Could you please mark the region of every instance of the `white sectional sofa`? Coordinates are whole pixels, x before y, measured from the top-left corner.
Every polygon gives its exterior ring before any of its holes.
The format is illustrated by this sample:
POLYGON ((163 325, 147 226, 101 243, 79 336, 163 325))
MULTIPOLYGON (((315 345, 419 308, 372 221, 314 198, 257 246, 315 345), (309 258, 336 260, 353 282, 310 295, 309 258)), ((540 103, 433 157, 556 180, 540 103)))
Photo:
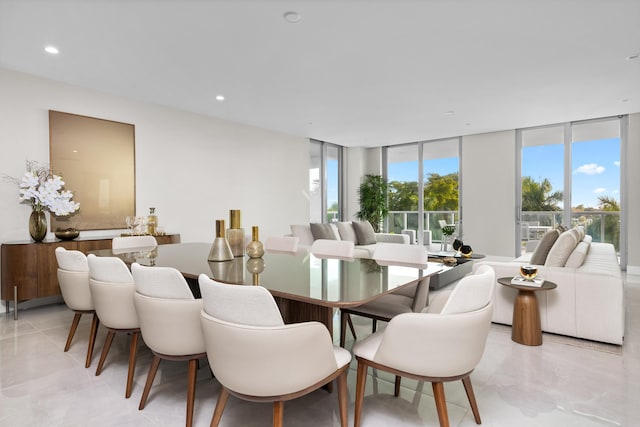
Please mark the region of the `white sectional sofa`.
MULTIPOLYGON (((562 246, 560 236, 552 246, 544 264, 538 264, 538 277, 557 283, 557 288, 549 291, 536 292, 539 304, 542 330, 548 332, 614 344, 622 345, 624 336, 624 317, 625 313, 622 275, 614 246, 607 243, 592 243, 590 236, 584 236, 567 256, 570 238, 564 238, 563 242, 565 246, 563 250, 553 250, 556 245, 562 246)), ((495 283, 493 323, 512 325, 513 305, 517 290, 495 283)), ((532 265, 531 260, 538 253, 532 252, 508 262, 493 261, 489 260, 475 263, 474 269, 480 265, 487 264, 494 268, 497 278, 515 276, 519 274, 519 267, 524 264, 532 265)), ((558 234, 575 233, 570 230, 558 234)))
MULTIPOLYGON (((355 243, 354 258, 371 258, 378 242, 405 244, 409 244, 409 236, 403 234, 381 233, 373 233, 372 228, 370 231, 374 236, 368 235, 364 242, 359 241, 359 237, 352 222, 336 222, 338 223, 322 224, 331 235, 326 235, 322 238, 332 238, 338 240, 349 240, 355 243)), ((311 229, 311 224, 290 225, 292 234, 299 238, 299 248, 309 250, 312 244, 315 239, 311 229)))

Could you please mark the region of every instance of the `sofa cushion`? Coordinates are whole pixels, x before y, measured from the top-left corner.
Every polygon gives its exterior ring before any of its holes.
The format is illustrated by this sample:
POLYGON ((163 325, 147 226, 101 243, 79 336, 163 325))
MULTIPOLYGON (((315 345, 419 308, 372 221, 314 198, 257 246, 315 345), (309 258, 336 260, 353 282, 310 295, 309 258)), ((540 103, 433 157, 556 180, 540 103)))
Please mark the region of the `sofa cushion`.
POLYGON ((311 232, 310 226, 307 224, 300 224, 298 225, 291 225, 290 228, 293 236, 299 238, 299 245, 304 246, 311 246, 314 240, 313 234, 311 232))
POLYGON ((329 240, 338 240, 336 234, 330 224, 320 223, 311 223, 310 226, 311 232, 313 236, 314 240, 322 239, 329 240))
POLYGON ((578 232, 573 230, 569 230, 562 233, 551 248, 545 262, 544 266, 557 267, 563 267, 571 254, 576 247, 579 241, 578 238, 578 232))
POLYGON ((367 245, 376 243, 376 238, 374 230, 371 224, 367 220, 362 222, 354 222, 352 223, 355 233, 357 237, 357 241, 359 245, 367 245))
POLYGON ((557 229, 553 229, 546 232, 534 250, 531 256, 530 263, 536 265, 544 265, 550 250, 558 238, 560 234, 557 229))
POLYGON ((354 244, 358 244, 357 236, 353 224, 350 222, 337 222, 337 226, 341 240, 345 240, 354 242, 354 244))
POLYGON ((586 258, 590 245, 589 243, 583 241, 578 243, 578 244, 565 263, 565 267, 570 268, 577 268, 581 266, 586 258))

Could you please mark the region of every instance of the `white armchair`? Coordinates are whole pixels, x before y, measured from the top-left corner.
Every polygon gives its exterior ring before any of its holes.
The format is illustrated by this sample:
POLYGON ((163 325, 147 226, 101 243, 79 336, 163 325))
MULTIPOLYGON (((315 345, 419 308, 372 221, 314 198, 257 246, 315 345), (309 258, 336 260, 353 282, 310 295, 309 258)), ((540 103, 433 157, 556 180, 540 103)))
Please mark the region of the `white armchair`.
POLYGON ((358 360, 354 426, 358 427, 360 423, 368 366, 396 374, 394 395, 399 396, 401 376, 423 381, 431 381, 441 427, 449 426, 443 382, 462 380, 466 392, 477 424, 482 423, 469 376, 482 358, 491 322, 493 304, 491 302, 495 279, 495 275, 491 267, 477 269, 477 274, 464 277, 450 294, 439 313, 430 312, 401 314, 392 319, 384 331, 374 334, 355 344, 353 350, 358 360))
POLYGON ((204 304, 201 316, 201 323, 206 345, 207 354, 212 371, 222 386, 210 426, 218 426, 230 394, 245 400, 257 402, 273 402, 273 426, 282 426, 284 402, 305 395, 334 380, 338 379, 338 395, 341 425, 347 427, 347 393, 346 378, 351 356, 347 350, 333 346, 330 335, 325 326, 317 322, 309 322, 285 325, 274 300, 269 291, 259 286, 246 286, 222 284, 200 275, 199 282, 204 304))

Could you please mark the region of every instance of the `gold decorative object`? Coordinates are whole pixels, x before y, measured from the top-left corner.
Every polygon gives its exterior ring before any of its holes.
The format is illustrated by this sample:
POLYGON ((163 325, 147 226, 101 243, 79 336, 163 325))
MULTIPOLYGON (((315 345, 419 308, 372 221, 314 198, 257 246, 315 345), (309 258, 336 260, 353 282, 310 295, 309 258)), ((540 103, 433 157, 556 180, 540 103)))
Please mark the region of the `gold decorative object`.
POLYGON ((234 259, 233 253, 232 253, 230 245, 225 236, 225 225, 224 220, 216 220, 216 237, 212 245, 208 258, 209 261, 229 261, 234 259))
POLYGON ((473 252, 471 246, 467 245, 462 245, 460 248, 460 250, 462 257, 469 258, 472 256, 473 252))
POLYGON ((31 213, 29 219, 29 232, 32 239, 36 242, 41 242, 46 237, 47 229, 47 225, 46 218, 45 214, 43 210, 38 210, 34 209, 31 213))
POLYGON ((68 228, 66 229, 57 229, 54 233, 57 238, 64 241, 72 240, 78 237, 79 236, 79 232, 77 229, 73 228, 68 228))
POLYGON ((521 266, 520 269, 520 273, 522 277, 526 280, 531 281, 537 276, 537 272, 538 272, 537 268, 533 266, 521 266))
POLYGON ((259 231, 258 226, 252 226, 252 241, 247 245, 246 250, 247 255, 251 258, 259 258, 263 256, 265 252, 263 244, 259 240, 259 231))
POLYGON ((155 212, 155 208, 151 206, 149 214, 147 218, 147 232, 148 234, 153 236, 157 235, 158 218, 155 212))
POLYGON ((241 216, 240 210, 230 210, 230 227, 227 231, 227 239, 231 248, 234 257, 244 256, 245 245, 244 238, 244 230, 241 226, 240 216, 241 216))

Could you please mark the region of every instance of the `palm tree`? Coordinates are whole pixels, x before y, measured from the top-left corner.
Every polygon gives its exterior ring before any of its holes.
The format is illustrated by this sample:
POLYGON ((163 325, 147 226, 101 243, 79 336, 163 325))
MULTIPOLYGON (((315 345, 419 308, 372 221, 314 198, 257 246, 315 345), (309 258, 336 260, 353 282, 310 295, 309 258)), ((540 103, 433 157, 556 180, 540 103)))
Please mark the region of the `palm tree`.
POLYGON ((563 195, 562 191, 558 191, 552 192, 553 188, 549 180, 545 178, 538 182, 531 177, 526 176, 522 178, 522 211, 556 211, 560 210, 559 204, 563 199, 563 195))

